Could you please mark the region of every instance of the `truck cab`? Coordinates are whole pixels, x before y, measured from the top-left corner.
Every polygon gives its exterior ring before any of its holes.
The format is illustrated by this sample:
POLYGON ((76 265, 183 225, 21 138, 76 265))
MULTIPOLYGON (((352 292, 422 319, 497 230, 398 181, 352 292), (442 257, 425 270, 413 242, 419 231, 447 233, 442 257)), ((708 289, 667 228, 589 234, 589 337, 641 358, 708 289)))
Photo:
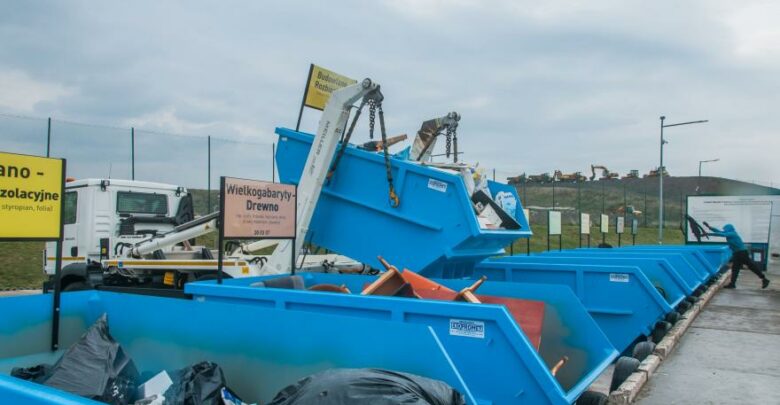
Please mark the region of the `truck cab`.
MULTIPOLYGON (((100 263, 101 259, 117 256, 123 247, 148 238, 153 235, 170 231, 176 226, 194 219, 192 197, 184 187, 160 183, 130 180, 108 179, 88 179, 70 180, 66 182, 63 200, 63 213, 64 235, 62 254, 63 268, 76 264, 100 263), (101 253, 101 240, 106 240, 103 245, 110 248, 101 253)), ((50 276, 54 274, 56 254, 56 242, 47 242, 44 254, 44 272, 50 276)), ((68 277, 67 272, 63 272, 63 277, 68 277)))

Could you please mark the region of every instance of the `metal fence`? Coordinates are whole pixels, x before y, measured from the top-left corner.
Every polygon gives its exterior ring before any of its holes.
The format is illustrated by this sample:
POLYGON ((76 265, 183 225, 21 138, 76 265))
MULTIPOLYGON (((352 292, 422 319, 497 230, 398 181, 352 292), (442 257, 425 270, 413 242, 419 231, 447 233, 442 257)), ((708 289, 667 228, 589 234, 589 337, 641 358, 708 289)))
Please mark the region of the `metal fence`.
POLYGON ((131 179, 167 183, 184 186, 193 189, 213 189, 219 186, 219 176, 249 177, 266 180, 274 179, 273 158, 273 144, 250 139, 234 140, 217 136, 176 134, 73 122, 48 118, 38 118, 14 115, 0 114, 0 150, 8 152, 67 158, 67 175, 76 178, 108 178, 131 179))

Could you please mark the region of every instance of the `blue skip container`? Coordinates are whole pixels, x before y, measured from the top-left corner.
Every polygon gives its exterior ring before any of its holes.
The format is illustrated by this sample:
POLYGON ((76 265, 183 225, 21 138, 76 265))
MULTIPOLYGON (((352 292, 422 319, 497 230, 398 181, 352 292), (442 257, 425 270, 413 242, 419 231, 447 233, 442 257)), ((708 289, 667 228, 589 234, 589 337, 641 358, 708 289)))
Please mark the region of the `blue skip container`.
POLYGON ((622 251, 619 249, 606 249, 592 248, 590 249, 579 249, 560 251, 553 251, 540 253, 540 255, 546 256, 565 257, 591 257, 611 259, 614 258, 635 260, 636 259, 665 260, 671 267, 685 282, 688 287, 693 291, 700 287, 709 277, 710 273, 703 268, 691 264, 681 253, 644 252, 622 251))
POLYGON ((674 310, 638 266, 567 264, 549 264, 540 259, 536 262, 522 263, 502 258, 485 260, 475 268, 474 277, 486 276, 493 281, 506 281, 514 283, 532 283, 568 286, 576 295, 610 341, 618 351, 625 352, 639 336, 649 335, 657 321, 663 320, 666 314, 674 310))
POLYGON ((695 267, 697 273, 701 275, 706 281, 718 273, 718 267, 712 265, 701 251, 690 249, 674 249, 676 248, 661 249, 661 248, 652 250, 646 249, 632 249, 630 246, 625 249, 622 248, 612 249, 616 252, 624 253, 625 252, 629 252, 633 254, 641 253, 646 254, 658 253, 659 254, 678 254, 684 257, 684 258, 690 265, 695 267))
MULTIPOLYGON (((574 402, 619 354, 570 290, 561 286, 486 282, 477 290, 480 294, 544 302, 544 320, 541 332, 541 343, 537 351, 504 306, 433 300, 359 295, 365 286, 376 280, 376 276, 367 276, 306 273, 301 275, 306 288, 320 284, 342 285, 352 290, 353 294, 341 294, 251 287, 255 283, 285 276, 227 280, 222 286, 211 283, 191 283, 185 288, 198 301, 277 308, 304 313, 313 318, 326 314, 341 314, 345 320, 331 327, 346 337, 350 335, 352 319, 381 320, 387 324, 382 329, 365 331, 376 336, 367 340, 348 339, 354 343, 393 348, 397 339, 385 335, 397 325, 404 328, 420 330, 420 335, 429 335, 422 339, 438 346, 436 350, 449 358, 447 364, 432 364, 426 351, 393 351, 408 363, 453 370, 478 404, 569 404, 574 402), (452 327, 453 323, 471 323, 479 333, 475 336, 464 336, 452 327), (554 377, 550 370, 564 355, 568 361, 554 377)), ((474 282, 469 280, 433 280, 457 292, 474 282)))
MULTIPOLYGON (((504 254, 504 248, 518 238, 531 236, 531 231, 523 214, 520 200, 514 187, 489 181, 489 190, 493 198, 500 192, 510 193, 516 200, 515 220, 520 224, 520 229, 510 230, 481 228, 474 211, 473 204, 460 175, 401 159, 391 158, 391 169, 400 205, 394 209, 389 203, 385 162, 382 154, 361 149, 349 144, 329 184, 324 187, 312 219, 306 240, 377 268, 382 268, 375 255, 379 254, 392 259, 398 268, 408 268, 430 277, 441 277, 446 273, 453 277, 466 276, 476 264, 488 257, 504 254)), ((276 153, 280 182, 298 184, 313 140, 312 135, 284 128, 276 128, 279 139, 276 153)))
MULTIPOLYGON (((538 255, 526 256, 517 255, 503 257, 496 259, 510 263, 565 264, 607 266, 634 266, 639 268, 671 307, 675 308, 688 296, 694 292, 665 259, 638 259, 616 258, 589 257, 584 255, 580 257, 573 257, 546 255, 538 255)), ((600 293, 608 294, 608 290, 600 293)))
POLYGON ((695 252, 703 256, 710 265, 717 272, 724 270, 731 259, 732 254, 728 246, 724 245, 665 245, 661 246, 657 245, 638 245, 627 247, 628 248, 638 250, 672 250, 688 252, 695 252))
MULTIPOLYGON (((206 359, 222 366, 229 386, 246 401, 268 402, 278 390, 306 376, 333 367, 375 367, 407 372, 441 380, 461 392, 469 404, 572 404, 618 355, 613 347, 570 290, 564 287, 485 282, 478 293, 544 301, 544 322, 538 351, 533 347, 504 306, 324 292, 250 287, 251 283, 268 278, 226 280, 224 286, 208 282, 187 284, 186 291, 194 296, 191 300, 91 291, 64 293, 62 297, 61 347, 67 348, 102 314, 107 313, 111 334, 126 350, 141 373, 180 368, 206 359), (550 364, 565 355, 570 359, 553 377, 550 364)), ((0 298, 0 396, 0 402, 34 404, 91 404, 95 402, 8 376, 11 368, 54 362, 60 353, 48 352, 51 322, 51 295, 0 298)), ((375 277, 305 274, 305 286, 325 283, 343 284, 358 292, 375 277)), ((464 288, 470 281, 441 281, 452 289, 464 288)))

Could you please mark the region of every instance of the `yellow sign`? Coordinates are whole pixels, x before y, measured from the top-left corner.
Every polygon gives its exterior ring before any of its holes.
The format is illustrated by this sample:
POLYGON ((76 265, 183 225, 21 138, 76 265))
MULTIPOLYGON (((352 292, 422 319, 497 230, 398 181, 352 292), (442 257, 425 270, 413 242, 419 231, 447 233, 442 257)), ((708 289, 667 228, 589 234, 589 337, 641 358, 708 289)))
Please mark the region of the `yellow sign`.
POLYGON ((321 110, 325 110, 324 109, 330 96, 335 90, 357 83, 356 80, 341 75, 316 65, 312 64, 304 98, 304 104, 309 107, 321 110))
POLYGON ((62 204, 64 184, 64 160, 0 152, 0 239, 43 239, 51 240, 60 238, 62 204))

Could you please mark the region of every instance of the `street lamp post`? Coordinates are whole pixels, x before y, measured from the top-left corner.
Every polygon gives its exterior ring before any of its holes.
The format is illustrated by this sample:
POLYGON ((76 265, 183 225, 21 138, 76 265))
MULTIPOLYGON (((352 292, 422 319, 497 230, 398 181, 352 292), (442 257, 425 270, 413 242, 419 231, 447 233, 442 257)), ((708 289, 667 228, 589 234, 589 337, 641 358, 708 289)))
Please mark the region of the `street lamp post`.
POLYGON ((704 123, 708 122, 708 120, 702 120, 671 124, 664 124, 665 116, 660 116, 660 164, 658 169, 659 181, 659 220, 658 241, 659 245, 663 243, 664 208, 663 191, 663 181, 665 170, 663 163, 663 156, 664 144, 668 143, 664 138, 664 128, 684 125, 704 123))
POLYGON ((718 162, 719 160, 719 158, 715 158, 717 159, 703 160, 699 161, 698 172, 698 177, 701 178, 701 174, 702 166, 703 163, 718 162))

